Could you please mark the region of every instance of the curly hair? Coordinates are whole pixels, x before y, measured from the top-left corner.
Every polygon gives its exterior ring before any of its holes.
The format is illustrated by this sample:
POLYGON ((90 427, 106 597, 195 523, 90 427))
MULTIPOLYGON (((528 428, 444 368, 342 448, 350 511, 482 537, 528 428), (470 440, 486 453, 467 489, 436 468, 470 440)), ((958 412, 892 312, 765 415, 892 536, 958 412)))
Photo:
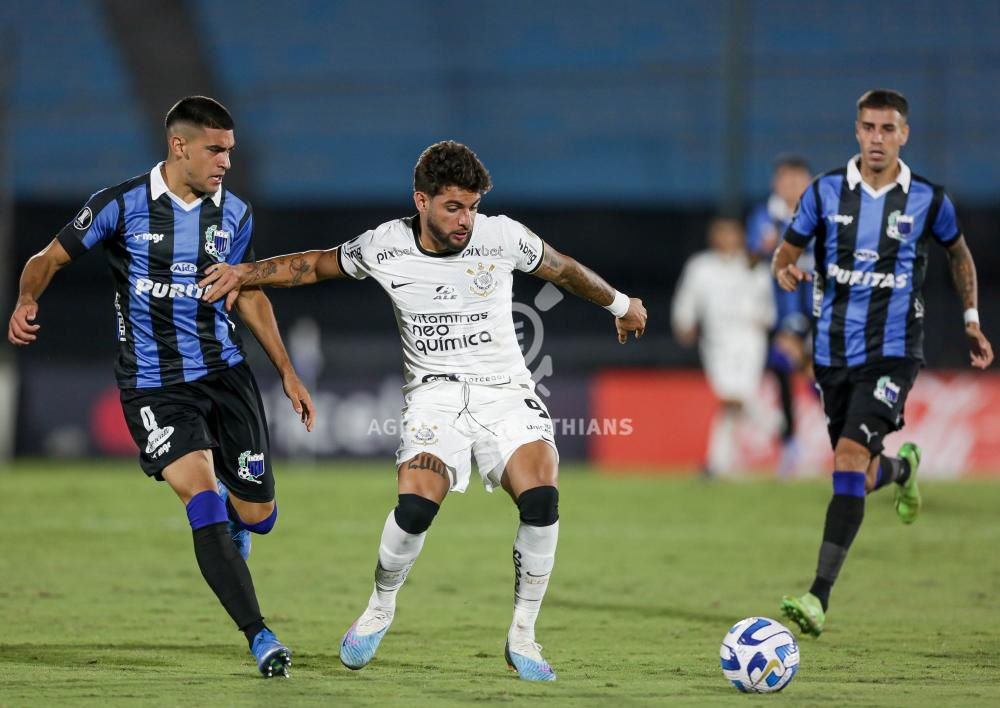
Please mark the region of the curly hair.
POLYGON ((491 176, 472 150, 463 144, 448 140, 433 144, 424 150, 415 166, 413 184, 415 191, 424 193, 433 197, 448 187, 453 186, 482 195, 492 188, 491 176))

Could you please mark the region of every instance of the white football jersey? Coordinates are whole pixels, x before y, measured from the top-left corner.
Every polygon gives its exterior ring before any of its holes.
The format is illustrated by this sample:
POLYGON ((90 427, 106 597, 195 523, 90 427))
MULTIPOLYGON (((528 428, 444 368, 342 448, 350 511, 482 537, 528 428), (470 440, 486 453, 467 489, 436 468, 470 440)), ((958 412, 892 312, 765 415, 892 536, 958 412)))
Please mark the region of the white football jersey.
POLYGON ((404 393, 427 381, 450 380, 484 384, 519 383, 534 387, 514 330, 512 315, 513 270, 534 272, 542 262, 544 242, 530 230, 508 217, 478 214, 469 241, 462 253, 446 254, 428 252, 419 244, 419 220, 417 216, 387 222, 343 244, 338 251, 339 266, 346 275, 358 279, 374 277, 391 298, 402 342, 406 382, 404 393))
POLYGON ((686 263, 673 299, 672 316, 675 325, 686 329, 698 325, 701 330, 701 345, 703 349, 722 346, 748 338, 764 338, 775 320, 774 295, 770 272, 764 263, 752 266, 744 255, 728 256, 710 250, 696 254, 686 263))

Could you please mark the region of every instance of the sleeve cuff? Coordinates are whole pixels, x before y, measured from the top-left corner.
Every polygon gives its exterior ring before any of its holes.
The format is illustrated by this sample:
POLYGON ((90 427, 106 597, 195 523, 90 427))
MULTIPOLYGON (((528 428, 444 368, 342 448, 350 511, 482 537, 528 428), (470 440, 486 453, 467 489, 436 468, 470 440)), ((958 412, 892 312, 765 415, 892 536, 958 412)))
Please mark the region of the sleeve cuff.
POLYGON ((70 258, 74 260, 86 252, 86 248, 82 242, 70 233, 63 231, 57 235, 57 239, 66 251, 70 258))
POLYGON ((800 234, 792 228, 790 226, 785 232, 783 237, 785 241, 796 247, 805 247, 811 239, 812 236, 800 234))

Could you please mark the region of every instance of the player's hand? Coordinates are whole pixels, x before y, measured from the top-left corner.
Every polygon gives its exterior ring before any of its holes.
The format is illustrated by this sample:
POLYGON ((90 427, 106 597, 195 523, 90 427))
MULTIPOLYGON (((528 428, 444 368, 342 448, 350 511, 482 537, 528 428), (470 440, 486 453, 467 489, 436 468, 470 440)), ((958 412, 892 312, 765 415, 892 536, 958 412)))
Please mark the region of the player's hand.
POLYGON ((801 270, 795 264, 791 264, 779 270, 776 275, 776 280, 781 288, 789 292, 794 292, 802 281, 812 281, 812 275, 801 270))
POLYGON ((19 301, 19 302, 11 316, 9 323, 8 340, 16 346, 26 346, 37 339, 36 332, 40 329, 40 325, 33 323, 37 315, 38 305, 34 300, 19 301))
POLYGON ((290 371, 282 377, 283 390, 291 402, 293 410, 299 415, 301 421, 310 433, 315 421, 315 408, 308 391, 294 371, 290 371))
POLYGON ((636 298, 630 298, 629 308, 624 316, 615 319, 615 323, 618 335, 619 342, 623 344, 627 341, 629 333, 634 333, 636 339, 640 338, 643 334, 646 326, 647 316, 647 312, 640 299, 636 298))
POLYGON ((225 306, 227 311, 230 311, 238 295, 239 288, 243 286, 243 269, 239 266, 232 266, 226 263, 216 263, 205 269, 206 276, 198 283, 198 287, 204 290, 202 300, 209 303, 213 303, 226 296, 225 306))
POLYGON ((976 323, 969 323, 965 329, 966 335, 969 341, 971 365, 976 368, 985 369, 992 363, 994 357, 991 344, 976 323))

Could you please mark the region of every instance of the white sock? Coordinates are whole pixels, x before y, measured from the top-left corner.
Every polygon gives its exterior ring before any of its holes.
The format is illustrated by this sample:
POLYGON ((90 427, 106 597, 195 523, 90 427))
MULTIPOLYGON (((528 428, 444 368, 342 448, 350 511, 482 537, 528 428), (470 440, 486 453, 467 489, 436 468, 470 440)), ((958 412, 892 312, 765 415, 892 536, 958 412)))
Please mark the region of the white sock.
POLYGON ((375 587, 369 602, 369 607, 395 608, 397 593, 403 584, 410 569, 421 551, 427 532, 419 534, 410 534, 400 528, 395 519, 394 509, 389 514, 384 526, 379 548, 378 561, 375 573, 375 587))
POLYGON ((553 567, 558 538, 559 522, 542 528, 520 523, 514 545, 515 588, 513 620, 510 631, 511 635, 517 633, 530 640, 534 641, 534 627, 553 567))
POLYGON ((735 426, 738 415, 735 411, 723 409, 715 416, 710 433, 707 465, 712 473, 722 476, 729 476, 733 471, 733 464, 735 440, 735 426))

